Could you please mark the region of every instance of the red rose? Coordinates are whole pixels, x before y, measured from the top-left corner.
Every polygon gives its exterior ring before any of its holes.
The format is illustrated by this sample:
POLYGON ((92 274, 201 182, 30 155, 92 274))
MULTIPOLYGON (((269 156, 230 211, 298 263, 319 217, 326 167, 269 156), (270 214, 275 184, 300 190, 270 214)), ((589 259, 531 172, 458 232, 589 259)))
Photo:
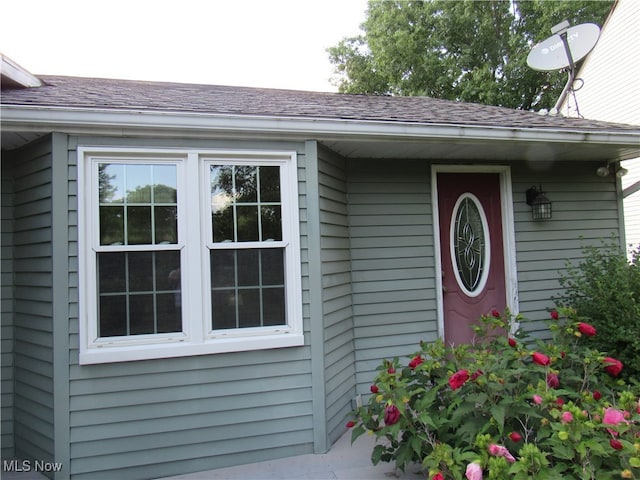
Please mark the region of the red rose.
POLYGON ((468 370, 460 370, 453 374, 449 379, 449 383, 452 389, 455 390, 461 387, 470 377, 468 370))
POLYGON ((495 318, 500 318, 501 316, 500 312, 496 309, 494 309, 491 311, 491 315, 495 318))
POLYGON ((552 310, 550 314, 552 319, 557 320, 559 319, 559 315, 557 311, 556 310, 552 310))
POLYGON ((392 425, 398 422, 400 418, 400 412, 398 408, 394 405, 390 405, 385 408, 384 421, 386 426, 392 425))
POLYGON ((588 336, 595 336, 596 334, 596 329, 591 325, 586 323, 580 322, 578 325, 578 329, 581 334, 588 336))
POLYGON ((437 472, 434 476, 433 474, 432 480, 444 480, 444 477, 441 472, 437 472))
POLYGON ((470 378, 471 381, 475 381, 477 378, 483 374, 483 371, 479 369, 471 375, 470 378))
POLYGON ((375 385, 371 385, 370 389, 371 393, 376 394, 377 394, 379 390, 378 386, 374 384, 375 385))
POLYGON ((558 377, 557 375, 552 373, 548 373, 546 378, 546 382, 549 388, 557 389, 560 386, 558 377))
POLYGON ((508 340, 509 345, 514 348, 517 347, 517 341, 513 338, 510 337, 508 340))
POLYGON ((547 356, 543 354, 538 352, 534 352, 532 355, 533 361, 537 364, 541 365, 542 366, 546 366, 550 365, 550 358, 547 356))
POLYGON ((596 401, 600 400, 602 396, 600 391, 596 390, 593 393, 593 397, 596 401))
POLYGON ((415 369, 418 366, 423 363, 423 360, 420 355, 416 356, 410 361, 408 365, 411 369, 415 369))
POLYGON ((346 424, 346 428, 353 428, 351 427, 355 426, 355 422, 354 421, 350 421, 346 424))
POLYGON ((610 442, 611 447, 617 450, 619 450, 623 449, 623 445, 622 444, 619 440, 615 439, 611 439, 610 442))
POLYGON ((389 367, 388 370, 388 374, 391 374, 392 375, 396 373, 396 372, 395 368, 391 367, 389 367))
POLYGON ((611 357, 606 357, 603 361, 605 365, 605 371, 611 375, 611 376, 615 377, 619 375, 623 368, 623 363, 618 360, 611 357))
POLYGON ((509 435, 510 439, 514 442, 516 443, 521 441, 522 439, 522 437, 520 433, 516 432, 511 432, 509 435))

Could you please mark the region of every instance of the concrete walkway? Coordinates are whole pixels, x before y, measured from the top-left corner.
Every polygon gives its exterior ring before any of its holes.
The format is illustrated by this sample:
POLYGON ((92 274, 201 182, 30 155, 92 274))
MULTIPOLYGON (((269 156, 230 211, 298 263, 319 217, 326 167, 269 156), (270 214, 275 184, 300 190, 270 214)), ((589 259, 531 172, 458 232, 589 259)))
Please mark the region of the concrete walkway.
POLYGON ((426 474, 420 474, 417 467, 410 469, 404 473, 394 468, 394 464, 384 463, 373 466, 370 459, 374 444, 374 438, 366 435, 361 437, 351 446, 351 431, 348 431, 332 445, 330 451, 325 454, 309 454, 262 462, 164 478, 164 480, 256 480, 279 479, 312 480, 343 479, 364 479, 369 480, 388 479, 426 479, 426 474))

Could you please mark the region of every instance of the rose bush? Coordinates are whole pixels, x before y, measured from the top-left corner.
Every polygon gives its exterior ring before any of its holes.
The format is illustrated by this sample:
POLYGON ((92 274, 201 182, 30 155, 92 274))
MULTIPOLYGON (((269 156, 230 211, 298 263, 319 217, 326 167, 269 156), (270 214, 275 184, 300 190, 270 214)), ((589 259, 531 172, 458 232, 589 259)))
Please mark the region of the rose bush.
POLYGON ((579 479, 640 478, 640 389, 638 383, 628 384, 618 376, 624 367, 622 361, 595 350, 590 344, 597 335, 596 329, 578 317, 574 309, 562 308, 551 312, 549 341, 529 339, 522 335, 504 336, 515 319, 508 313, 490 312, 475 330, 482 343, 447 347, 440 341, 421 344, 419 351, 409 355, 407 361, 385 360, 378 370, 368 403, 354 411, 352 440, 365 433, 376 436, 378 440, 372 454, 373 463, 394 461, 401 470, 411 463, 420 463, 431 479, 579 479))

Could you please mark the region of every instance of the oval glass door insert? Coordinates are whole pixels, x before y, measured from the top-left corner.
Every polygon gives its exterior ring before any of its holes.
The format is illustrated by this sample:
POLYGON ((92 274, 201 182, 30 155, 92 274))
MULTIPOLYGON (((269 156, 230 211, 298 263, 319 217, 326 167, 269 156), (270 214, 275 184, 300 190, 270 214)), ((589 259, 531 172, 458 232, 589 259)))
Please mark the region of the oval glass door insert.
POLYGON ((450 228, 450 246, 453 269, 458 285, 469 296, 474 297, 480 294, 484 288, 487 280, 490 262, 490 241, 488 225, 485 213, 477 197, 467 191, 461 195, 454 205, 450 228))

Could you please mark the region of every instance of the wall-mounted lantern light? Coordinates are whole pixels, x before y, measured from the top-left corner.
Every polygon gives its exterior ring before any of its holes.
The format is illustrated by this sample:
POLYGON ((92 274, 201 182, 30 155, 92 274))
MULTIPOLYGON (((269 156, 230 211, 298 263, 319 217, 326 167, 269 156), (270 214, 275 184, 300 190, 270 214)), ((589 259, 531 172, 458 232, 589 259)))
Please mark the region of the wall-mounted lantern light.
POLYGON ((550 201, 542 190, 541 185, 539 189, 533 186, 526 191, 526 200, 528 205, 532 207, 532 218, 537 221, 542 220, 547 220, 552 218, 552 205, 550 201))

